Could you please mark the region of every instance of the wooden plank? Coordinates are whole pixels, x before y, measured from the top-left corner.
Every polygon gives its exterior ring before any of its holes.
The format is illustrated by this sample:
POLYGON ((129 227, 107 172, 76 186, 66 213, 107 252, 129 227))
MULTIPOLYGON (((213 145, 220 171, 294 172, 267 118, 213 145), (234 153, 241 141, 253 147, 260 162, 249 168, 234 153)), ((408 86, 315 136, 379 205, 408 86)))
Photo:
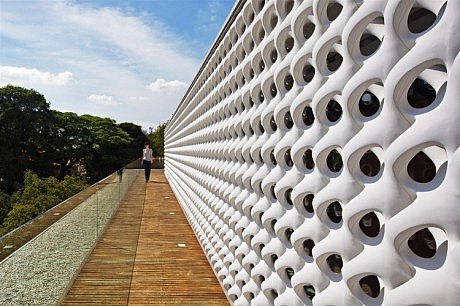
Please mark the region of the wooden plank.
POLYGON ((162 170, 152 170, 151 181, 147 183, 143 182, 143 173, 139 174, 98 243, 69 290, 61 305, 73 305, 77 304, 94 305, 98 304, 109 305, 225 305, 229 304, 217 280, 164 175, 162 170), (186 244, 182 248, 179 244, 186 244))

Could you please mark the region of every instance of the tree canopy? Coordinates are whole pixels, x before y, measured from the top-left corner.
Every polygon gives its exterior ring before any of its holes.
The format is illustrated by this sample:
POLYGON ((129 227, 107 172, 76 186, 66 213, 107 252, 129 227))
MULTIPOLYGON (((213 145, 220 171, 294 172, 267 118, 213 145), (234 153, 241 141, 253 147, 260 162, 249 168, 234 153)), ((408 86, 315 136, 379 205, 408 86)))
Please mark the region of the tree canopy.
POLYGON ((156 156, 160 156, 160 157, 164 156, 164 132, 167 125, 167 122, 163 123, 161 123, 156 129, 155 131, 148 135, 149 140, 153 151, 153 155, 156 156))
POLYGON ((8 191, 12 191, 22 179, 23 172, 28 169, 40 172, 44 167, 48 135, 51 135, 52 127, 53 117, 48 104, 43 95, 33 90, 26 89, 19 87, 9 85, 0 89, 0 189, 8 191))
MULTIPOLYGON (((149 139, 140 126, 130 123, 117 124, 115 120, 86 114, 81 116, 71 112, 63 112, 52 110, 43 95, 34 90, 8 85, 0 89, 0 234, 13 229, 83 189, 90 183, 98 181, 138 158, 145 142, 149 139)), ((157 138, 157 148, 162 148, 157 138)))
POLYGON ((117 124, 114 119, 97 117, 92 115, 78 115, 74 113, 51 110, 43 95, 34 90, 9 85, 0 89, 0 189, 9 194, 20 188, 23 184, 23 173, 27 170, 31 170, 41 177, 54 176, 61 180, 79 166, 80 174, 84 174, 91 183, 99 180, 139 157, 139 152, 147 138, 141 127, 131 123, 125 123, 117 124))
MULTIPOLYGON (((12 230, 21 225, 27 222, 35 217, 87 187, 87 183, 80 178, 75 176, 66 176, 64 180, 60 181, 54 177, 50 177, 46 179, 41 179, 31 171, 27 170, 24 175, 24 186, 22 190, 16 192, 8 199, 0 194, 0 201, 8 201, 10 209, 6 215, 3 210, 3 215, 1 221, 3 221, 3 226, 0 226, 0 236, 5 233, 12 230)), ((0 213, 2 211, 0 205, 0 213)))

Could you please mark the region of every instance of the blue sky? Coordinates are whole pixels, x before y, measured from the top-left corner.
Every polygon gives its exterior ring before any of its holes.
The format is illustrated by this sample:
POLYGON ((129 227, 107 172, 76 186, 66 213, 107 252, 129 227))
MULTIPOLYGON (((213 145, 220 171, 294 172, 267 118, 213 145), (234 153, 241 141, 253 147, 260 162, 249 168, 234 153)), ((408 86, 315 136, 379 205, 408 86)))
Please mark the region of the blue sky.
POLYGON ((44 94, 52 109, 112 118, 119 122, 131 122, 141 125, 145 130, 169 119, 176 108, 235 3, 234 0, 0 0, 0 86, 11 84, 34 89, 44 94))

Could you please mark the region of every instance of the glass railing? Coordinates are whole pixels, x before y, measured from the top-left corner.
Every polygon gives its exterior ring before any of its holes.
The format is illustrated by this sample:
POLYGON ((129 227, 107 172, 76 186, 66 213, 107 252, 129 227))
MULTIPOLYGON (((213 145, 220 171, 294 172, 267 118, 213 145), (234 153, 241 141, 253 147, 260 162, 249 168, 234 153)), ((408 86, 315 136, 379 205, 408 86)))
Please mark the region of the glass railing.
POLYGON ((136 161, 116 172, 49 210, 28 223, 0 238, 0 301, 0 305, 53 305, 57 304, 89 254, 94 247, 132 184, 139 175, 143 176, 143 169, 138 169, 141 161, 136 161))

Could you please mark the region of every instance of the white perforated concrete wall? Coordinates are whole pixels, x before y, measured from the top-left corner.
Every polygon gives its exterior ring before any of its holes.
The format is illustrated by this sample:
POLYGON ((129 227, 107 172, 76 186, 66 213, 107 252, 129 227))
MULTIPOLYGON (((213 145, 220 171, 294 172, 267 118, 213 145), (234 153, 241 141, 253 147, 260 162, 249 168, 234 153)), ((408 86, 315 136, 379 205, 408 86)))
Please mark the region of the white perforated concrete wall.
POLYGON ((460 15, 460 0, 377 0, 363 1, 341 0, 254 0, 237 2, 192 84, 169 123, 165 138, 166 155, 165 172, 209 261, 231 302, 236 305, 460 305, 460 299, 460 15))

